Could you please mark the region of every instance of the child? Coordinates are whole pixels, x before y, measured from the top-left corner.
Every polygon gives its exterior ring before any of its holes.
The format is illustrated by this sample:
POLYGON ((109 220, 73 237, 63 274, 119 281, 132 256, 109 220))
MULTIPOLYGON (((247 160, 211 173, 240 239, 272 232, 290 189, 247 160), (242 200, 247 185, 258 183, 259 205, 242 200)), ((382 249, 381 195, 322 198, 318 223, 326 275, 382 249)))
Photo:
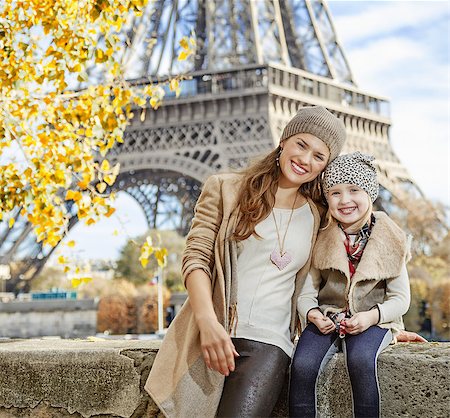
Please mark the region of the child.
POLYGON ((316 386, 319 375, 333 355, 341 349, 344 353, 351 383, 354 417, 380 417, 380 398, 376 364, 379 353, 392 342, 395 334, 403 329, 402 315, 408 311, 410 300, 409 280, 406 267, 409 251, 406 235, 384 212, 372 212, 372 204, 378 196, 378 185, 375 168, 372 164, 373 157, 356 152, 338 157, 324 170, 323 191, 328 203, 327 224, 320 232, 313 252, 312 267, 299 296, 297 308, 300 315, 303 330, 292 361, 289 405, 291 417, 315 417, 317 412, 316 386))

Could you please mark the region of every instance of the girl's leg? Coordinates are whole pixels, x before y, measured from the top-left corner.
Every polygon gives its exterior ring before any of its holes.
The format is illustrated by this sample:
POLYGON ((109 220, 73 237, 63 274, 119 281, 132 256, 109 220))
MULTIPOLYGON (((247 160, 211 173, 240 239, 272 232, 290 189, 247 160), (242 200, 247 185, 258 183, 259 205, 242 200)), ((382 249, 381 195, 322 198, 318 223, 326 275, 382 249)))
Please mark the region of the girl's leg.
POLYGON ((254 417, 269 417, 277 401, 286 377, 290 359, 288 355, 280 348, 274 345, 240 338, 234 338, 233 342, 240 356, 236 359, 236 368, 225 380, 224 387, 218 409, 217 417, 237 417, 241 418, 254 417))
POLYGON ((330 359, 339 350, 339 338, 336 332, 326 335, 322 334, 314 324, 309 324, 301 334, 294 356, 291 366, 291 374, 289 396, 289 417, 315 418, 316 414, 317 405, 316 394, 316 388, 319 376, 330 359))
POLYGON ((376 418, 380 417, 380 399, 379 386, 377 372, 377 359, 380 352, 389 345, 392 340, 392 334, 390 330, 384 329, 377 326, 372 326, 359 335, 347 335, 344 340, 343 349, 352 387, 353 410, 355 418, 376 418))

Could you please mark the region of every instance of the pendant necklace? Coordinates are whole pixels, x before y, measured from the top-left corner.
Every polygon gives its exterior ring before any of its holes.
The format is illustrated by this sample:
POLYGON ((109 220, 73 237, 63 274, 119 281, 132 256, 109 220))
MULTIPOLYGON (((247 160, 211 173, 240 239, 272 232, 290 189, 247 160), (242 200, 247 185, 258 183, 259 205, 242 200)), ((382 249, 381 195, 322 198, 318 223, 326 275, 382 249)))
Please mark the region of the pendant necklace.
POLYGON ((293 205, 292 206, 291 211, 283 237, 281 241, 279 229, 273 209, 272 210, 272 214, 274 221, 276 229, 277 237, 279 247, 278 251, 275 247, 270 255, 270 259, 272 263, 276 265, 279 270, 283 270, 292 260, 292 257, 290 253, 284 250, 284 245, 288 229, 293 215, 294 209, 298 194, 296 194, 293 205))

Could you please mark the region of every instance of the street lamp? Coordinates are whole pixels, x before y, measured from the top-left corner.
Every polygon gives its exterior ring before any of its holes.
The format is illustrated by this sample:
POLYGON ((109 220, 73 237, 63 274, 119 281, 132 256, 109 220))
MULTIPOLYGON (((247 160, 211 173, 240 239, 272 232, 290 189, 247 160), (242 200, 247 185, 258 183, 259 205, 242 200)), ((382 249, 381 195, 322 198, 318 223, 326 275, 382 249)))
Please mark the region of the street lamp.
POLYGON ((159 266, 158 271, 158 304, 158 335, 162 335, 164 327, 163 305, 163 268, 159 266))
POLYGON ((1 290, 1 292, 5 292, 6 284, 5 286, 5 281, 10 279, 11 277, 10 270, 10 266, 7 264, 0 264, 0 277, 2 285, 1 290))

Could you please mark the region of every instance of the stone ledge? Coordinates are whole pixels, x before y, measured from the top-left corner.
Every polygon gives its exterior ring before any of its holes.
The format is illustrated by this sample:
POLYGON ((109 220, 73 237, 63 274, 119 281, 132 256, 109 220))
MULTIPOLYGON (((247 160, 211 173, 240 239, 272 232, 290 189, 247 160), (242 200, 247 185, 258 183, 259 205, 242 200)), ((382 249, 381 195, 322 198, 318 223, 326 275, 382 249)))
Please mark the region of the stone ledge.
POLYGON ((97 310, 97 301, 93 299, 83 299, 77 300, 65 299, 57 300, 50 299, 46 300, 18 301, 13 301, 6 303, 0 303, 0 313, 23 313, 46 312, 62 311, 67 312, 87 310, 97 310))
MULTIPOLYGON (((118 418, 163 417, 146 393, 143 387, 160 344, 160 341, 110 341, 60 340, 14 340, 16 341, 0 341, 0 418, 48 418, 69 417, 73 418, 100 417, 118 418)), ((379 356, 379 374, 382 397, 382 417, 448 417, 450 413, 450 343, 428 343, 424 344, 399 344, 389 348, 379 356)), ((338 353, 329 363, 319 383, 319 401, 321 416, 337 418, 351 417, 351 407, 347 376, 342 355, 338 353)), ((285 387, 273 415, 277 417, 287 416, 285 387)))

